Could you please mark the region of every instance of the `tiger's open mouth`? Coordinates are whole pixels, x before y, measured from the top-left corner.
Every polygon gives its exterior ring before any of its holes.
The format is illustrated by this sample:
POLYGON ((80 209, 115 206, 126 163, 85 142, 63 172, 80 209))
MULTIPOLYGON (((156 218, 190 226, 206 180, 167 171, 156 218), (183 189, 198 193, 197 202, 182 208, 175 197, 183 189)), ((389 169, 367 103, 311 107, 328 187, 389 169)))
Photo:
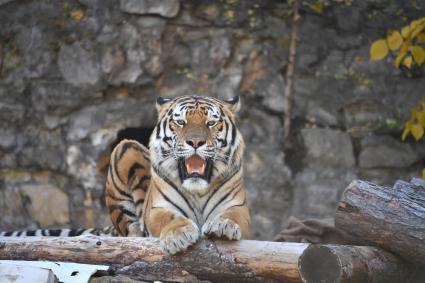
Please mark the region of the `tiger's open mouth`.
POLYGON ((185 179, 192 178, 202 178, 209 182, 210 180, 212 169, 212 160, 208 158, 206 160, 199 155, 195 154, 187 158, 179 158, 179 173, 182 183, 185 179))

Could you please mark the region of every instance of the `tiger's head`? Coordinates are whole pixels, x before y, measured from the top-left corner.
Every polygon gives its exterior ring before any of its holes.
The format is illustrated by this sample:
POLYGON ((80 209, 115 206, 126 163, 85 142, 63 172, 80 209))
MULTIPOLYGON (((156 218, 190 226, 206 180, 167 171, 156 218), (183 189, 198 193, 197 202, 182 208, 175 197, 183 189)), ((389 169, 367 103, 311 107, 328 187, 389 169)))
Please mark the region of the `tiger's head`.
POLYGON ((242 137, 235 125, 235 113, 240 109, 240 102, 238 97, 225 101, 210 97, 192 95, 179 97, 173 99, 157 98, 158 122, 150 139, 150 149, 151 163, 156 173, 168 179, 174 183, 180 184, 182 188, 190 192, 202 194, 206 192, 212 183, 240 170, 244 144, 242 137))

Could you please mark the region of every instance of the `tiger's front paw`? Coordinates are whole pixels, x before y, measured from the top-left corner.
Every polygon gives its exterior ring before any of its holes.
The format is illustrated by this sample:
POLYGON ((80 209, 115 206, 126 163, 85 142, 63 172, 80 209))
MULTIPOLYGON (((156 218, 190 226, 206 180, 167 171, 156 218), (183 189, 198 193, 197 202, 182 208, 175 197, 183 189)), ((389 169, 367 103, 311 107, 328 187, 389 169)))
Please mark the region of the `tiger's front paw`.
POLYGON ((167 252, 171 254, 175 254, 181 251, 185 250, 190 246, 196 243, 199 238, 199 229, 195 223, 191 220, 187 219, 181 219, 173 221, 175 223, 170 223, 169 227, 164 228, 160 235, 160 244, 162 249, 167 252))
POLYGON ((240 226, 233 221, 229 219, 220 219, 216 220, 213 220, 204 224, 202 228, 202 234, 205 235, 214 235, 218 237, 225 237, 230 240, 240 240, 242 235, 241 232, 240 226))

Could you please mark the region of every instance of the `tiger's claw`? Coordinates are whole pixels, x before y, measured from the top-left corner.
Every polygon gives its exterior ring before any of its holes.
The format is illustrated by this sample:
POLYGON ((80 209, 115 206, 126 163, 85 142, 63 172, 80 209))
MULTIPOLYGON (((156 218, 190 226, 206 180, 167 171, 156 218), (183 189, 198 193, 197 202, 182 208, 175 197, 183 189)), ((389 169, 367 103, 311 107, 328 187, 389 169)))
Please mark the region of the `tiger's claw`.
POLYGON ((240 226, 231 220, 229 219, 221 219, 217 220, 213 220, 204 224, 202 228, 202 234, 205 235, 214 235, 218 237, 225 237, 230 240, 240 240, 242 235, 241 232, 240 226))
POLYGON ((166 252, 170 254, 175 254, 179 252, 187 250, 188 247, 196 243, 199 238, 199 229, 195 223, 192 221, 187 225, 178 227, 177 229, 171 230, 171 229, 161 232, 160 239, 160 245, 162 249, 166 252))

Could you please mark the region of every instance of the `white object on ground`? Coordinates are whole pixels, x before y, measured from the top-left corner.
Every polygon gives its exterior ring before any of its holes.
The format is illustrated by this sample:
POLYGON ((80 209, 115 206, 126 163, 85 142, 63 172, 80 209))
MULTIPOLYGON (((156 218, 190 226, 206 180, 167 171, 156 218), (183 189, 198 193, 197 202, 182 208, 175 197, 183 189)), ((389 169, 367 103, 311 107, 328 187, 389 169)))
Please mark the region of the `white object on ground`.
MULTIPOLYGON (((54 275, 58 278, 60 282, 67 283, 81 283, 88 282, 91 276, 98 271, 105 271, 109 270, 109 266, 101 265, 96 265, 62 262, 40 261, 22 261, 4 260, 0 260, 0 268, 4 265, 12 265, 20 267, 35 267, 47 269, 52 271, 54 275)), ((3 272, 0 272, 0 279, 4 276, 3 272)), ((32 280, 30 281, 21 281, 24 282, 39 282, 32 280)), ((0 283, 4 282, 0 280, 0 283)))
POLYGON ((48 269, 35 267, 31 266, 23 266, 8 264, 0 263, 0 283, 26 283, 30 282, 47 283, 53 283, 57 282, 54 275, 52 271, 48 269))

